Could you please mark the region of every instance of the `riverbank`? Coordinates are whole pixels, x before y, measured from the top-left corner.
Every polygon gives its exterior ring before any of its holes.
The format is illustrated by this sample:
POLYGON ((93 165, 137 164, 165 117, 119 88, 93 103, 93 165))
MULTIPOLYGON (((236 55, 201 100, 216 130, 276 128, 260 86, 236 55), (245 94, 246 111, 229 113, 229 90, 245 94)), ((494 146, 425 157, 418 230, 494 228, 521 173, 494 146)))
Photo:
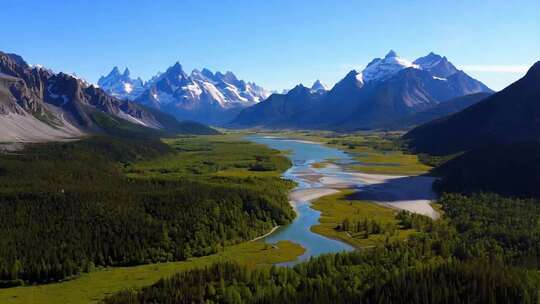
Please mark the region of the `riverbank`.
POLYGON ((311 166, 311 170, 306 170, 299 175, 304 179, 315 184, 319 184, 319 187, 299 192, 299 193, 292 192, 290 196, 297 200, 313 201, 315 199, 323 196, 337 193, 342 189, 354 189, 355 191, 351 198, 358 200, 373 202, 390 208, 403 210, 427 216, 433 219, 438 219, 441 215, 432 207, 431 203, 437 199, 436 193, 431 189, 435 178, 427 176, 390 175, 376 174, 371 174, 345 170, 343 167, 335 164, 328 164, 323 168, 317 168, 317 166, 311 166))
POLYGON ((250 242, 254 242, 262 239, 268 236, 277 230, 280 226, 278 225, 279 226, 274 226, 269 232, 255 238, 250 241, 250 242))
POLYGON ((363 222, 367 220, 376 222, 384 227, 390 225, 397 227, 399 224, 395 217, 398 211, 382 205, 366 201, 354 200, 353 195, 357 192, 353 189, 344 189, 338 193, 320 198, 312 203, 312 208, 322 213, 318 224, 311 227, 312 231, 327 237, 339 240, 345 242, 358 249, 364 249, 375 246, 380 243, 384 242, 387 238, 390 240, 404 240, 415 231, 411 229, 397 229, 391 234, 373 234, 365 236, 337 229, 346 220, 352 223, 363 222))
POLYGON ((300 246, 291 242, 284 241, 272 246, 260 241, 246 242, 225 248, 217 254, 196 258, 191 258, 187 261, 164 263, 127 267, 116 267, 104 268, 93 272, 82 274, 79 278, 64 282, 4 289, 0 289, 0 303, 4 304, 43 303, 65 303, 76 304, 97 303, 107 295, 126 289, 148 286, 163 278, 169 277, 178 272, 196 268, 209 266, 216 262, 233 261, 251 267, 260 267, 293 260, 304 253, 304 249, 300 246))
POLYGON ((307 249, 301 259, 306 259, 314 255, 351 249, 343 246, 343 242, 358 249, 372 246, 386 238, 405 239, 412 231, 400 229, 396 218, 397 210, 405 210, 438 219, 439 215, 431 206, 431 201, 436 199, 436 195, 431 189, 434 179, 430 177, 421 176, 369 174, 350 169, 356 164, 351 155, 341 150, 317 142, 269 136, 249 138, 259 143, 265 144, 275 149, 290 151, 287 155, 293 163, 293 167, 286 171, 283 177, 295 181, 299 186, 289 193, 289 199, 298 216, 293 222, 269 235, 265 240, 271 243, 277 240, 291 240, 297 242, 307 249), (378 233, 363 237, 354 236, 348 231, 337 231, 339 227, 345 219, 356 221, 365 220, 374 221, 383 226, 390 224, 392 232, 390 236, 378 233))

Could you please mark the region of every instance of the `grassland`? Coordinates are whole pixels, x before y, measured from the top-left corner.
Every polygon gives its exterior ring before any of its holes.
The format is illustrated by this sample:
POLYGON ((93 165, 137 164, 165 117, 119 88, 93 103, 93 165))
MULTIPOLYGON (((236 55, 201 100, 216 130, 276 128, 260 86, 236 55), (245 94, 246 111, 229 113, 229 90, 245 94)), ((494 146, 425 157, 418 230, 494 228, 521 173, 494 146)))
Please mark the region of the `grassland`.
POLYGON ((371 234, 366 238, 361 234, 347 232, 336 229, 343 221, 347 219, 352 222, 359 222, 365 220, 373 220, 384 226, 391 225, 399 228, 398 220, 395 217, 398 211, 371 202, 355 200, 350 197, 355 190, 344 190, 339 193, 321 198, 312 203, 312 208, 321 212, 320 224, 311 227, 311 231, 330 238, 341 240, 357 248, 362 248, 372 246, 384 241, 388 238, 392 240, 405 239, 415 230, 409 229, 397 229, 393 233, 375 234, 371 234))
POLYGON ((43 285, 19 287, 6 289, 0 289, 0 304, 24 304, 59 303, 72 304, 97 302, 105 296, 123 289, 142 287, 152 284, 161 278, 170 276, 177 272, 210 265, 216 262, 225 261, 235 261, 249 267, 267 267, 272 264, 292 260, 301 255, 305 251, 302 247, 290 242, 279 242, 274 246, 259 241, 255 242, 248 242, 228 247, 216 254, 198 258, 193 258, 186 261, 128 267, 117 267, 107 268, 84 274, 74 280, 58 283, 43 285))
POLYGON ((129 177, 142 177, 179 178, 189 176, 217 176, 240 177, 277 177, 291 165, 289 161, 281 152, 269 149, 265 146, 242 140, 242 134, 226 134, 213 136, 191 136, 163 139, 177 152, 147 161, 127 165, 125 170, 129 177))
POLYGON ((396 175, 417 175, 429 172, 433 168, 421 162, 418 155, 408 153, 404 150, 399 142, 399 133, 368 133, 338 134, 326 131, 315 132, 311 131, 302 132, 297 131, 293 132, 282 132, 278 134, 281 136, 302 139, 322 143, 332 147, 338 148, 352 155, 358 163, 350 168, 365 173, 396 175))
MULTIPOLYGON (((242 140, 243 134, 225 134, 206 136, 185 136, 163 139, 174 151, 143 161, 122 162, 121 167, 128 177, 144 179, 148 178, 171 179, 189 178, 194 180, 218 178, 221 183, 242 183, 253 184, 263 187, 284 187, 280 183, 286 183, 277 177, 290 166, 289 160, 280 152, 261 145, 242 140)), ((72 280, 56 283, 0 289, 0 303, 95 303, 107 295, 128 288, 136 288, 152 284, 161 278, 170 276, 177 272, 198 267, 204 267, 220 261, 236 261, 249 267, 266 267, 272 264, 293 260, 304 252, 302 246, 289 242, 281 242, 276 245, 268 245, 261 241, 253 241, 225 247, 215 254, 196 258, 191 258, 186 261, 143 265, 128 267, 115 267, 99 268, 95 271, 84 273, 72 280)))

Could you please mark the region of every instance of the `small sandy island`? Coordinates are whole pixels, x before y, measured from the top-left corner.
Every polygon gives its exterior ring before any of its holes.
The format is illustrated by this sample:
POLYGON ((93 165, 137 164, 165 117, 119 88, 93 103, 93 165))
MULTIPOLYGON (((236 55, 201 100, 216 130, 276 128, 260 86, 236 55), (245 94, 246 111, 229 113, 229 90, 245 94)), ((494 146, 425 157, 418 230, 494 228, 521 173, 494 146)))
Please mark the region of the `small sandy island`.
POLYGON ((355 188, 359 191, 354 196, 355 199, 372 201, 392 208, 406 210, 411 212, 428 216, 433 219, 439 218, 439 214, 433 209, 430 203, 438 198, 432 189, 434 178, 426 176, 398 176, 390 175, 370 174, 354 172, 347 172, 337 165, 332 165, 323 169, 312 168, 312 170, 301 173, 297 176, 316 187, 305 189, 299 189, 290 193, 290 200, 294 203, 312 201, 321 197, 339 192, 339 189, 348 188, 355 188))

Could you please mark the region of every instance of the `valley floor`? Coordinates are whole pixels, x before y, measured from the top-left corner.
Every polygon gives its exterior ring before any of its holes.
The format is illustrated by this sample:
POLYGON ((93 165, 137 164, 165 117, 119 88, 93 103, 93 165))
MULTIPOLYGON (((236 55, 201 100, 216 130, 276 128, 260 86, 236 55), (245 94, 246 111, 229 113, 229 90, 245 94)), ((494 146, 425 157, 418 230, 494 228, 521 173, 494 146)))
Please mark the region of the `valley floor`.
POLYGON ((262 267, 292 260, 304 252, 303 248, 291 242, 280 242, 274 246, 259 241, 255 242, 248 242, 224 248, 224 250, 216 254, 198 258, 192 258, 187 261, 155 264, 127 267, 111 267, 84 274, 77 278, 69 281, 44 285, 28 286, 4 289, 0 289, 0 303, 7 304, 67 303, 72 304, 97 302, 106 296, 124 289, 137 288, 153 284, 160 279, 168 277, 178 272, 200 267, 208 266, 216 262, 233 261, 252 267, 262 267))
MULTIPOLYGON (((397 209, 402 209, 436 218, 440 216, 429 203, 436 197, 431 189, 433 178, 419 175, 428 171, 429 167, 421 164, 415 155, 408 155, 398 150, 385 149, 390 143, 379 136, 352 136, 336 138, 313 134, 285 133, 284 136, 327 145, 344 150, 354 156, 358 163, 350 165, 348 172, 333 162, 312 164, 314 171, 305 173, 305 178, 320 184, 320 188, 291 191, 290 196, 291 201, 312 201, 312 208, 321 212, 320 224, 310 227, 312 231, 327 237, 340 240, 358 248, 372 247, 386 238, 403 239, 414 233, 414 229, 400 229, 390 234, 374 234, 364 237, 336 229, 345 220, 354 222, 369 219, 385 225, 399 226, 396 219, 397 209), (339 175, 322 175, 317 169, 341 171, 339 175)), ((0 303, 88 303, 95 302, 110 294, 128 288, 137 288, 150 285, 161 278, 168 277, 177 272, 210 265, 219 261, 235 261, 251 267, 260 267, 293 260, 305 252, 302 247, 291 242, 284 241, 274 245, 263 243, 260 236, 252 241, 224 248, 219 253, 186 261, 127 267, 111 267, 84 274, 73 280, 52 284, 0 289, 0 303)), ((133 178, 163 177, 173 179, 188 175, 237 178, 256 177, 276 177, 289 166, 281 154, 258 145, 249 144, 240 148, 234 146, 244 134, 229 134, 216 136, 187 137, 165 141, 179 153, 149 161, 134 163, 125 169, 126 174, 133 178), (257 163, 263 169, 250 167, 253 162, 253 155, 257 155, 257 163)))

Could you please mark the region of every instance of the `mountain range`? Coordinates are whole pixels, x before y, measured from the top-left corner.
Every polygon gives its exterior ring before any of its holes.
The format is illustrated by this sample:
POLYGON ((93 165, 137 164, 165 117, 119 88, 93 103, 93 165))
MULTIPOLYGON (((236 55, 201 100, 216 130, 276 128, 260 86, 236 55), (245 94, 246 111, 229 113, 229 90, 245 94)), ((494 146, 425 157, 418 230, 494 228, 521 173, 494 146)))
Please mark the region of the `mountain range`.
POLYGON ((524 77, 502 90, 459 112, 414 128, 404 136, 404 140, 413 152, 439 156, 438 159, 448 159, 433 170, 433 174, 440 177, 436 185, 439 192, 475 193, 480 192, 495 192, 506 196, 529 197, 540 197, 540 117, 540 61, 532 66, 524 77))
POLYGON ((75 138, 91 134, 120 133, 131 130, 143 132, 175 132, 214 133, 215 131, 197 123, 189 122, 180 122, 171 116, 126 100, 121 100, 109 95, 102 90, 77 77, 63 73, 55 73, 45 68, 29 66, 19 55, 0 52, 0 141, 6 142, 19 141, 42 141, 75 138))
POLYGON ((215 125, 221 125, 230 121, 243 109, 259 102, 267 98, 269 94, 265 89, 252 82, 241 81, 231 72, 213 72, 207 69, 200 70, 194 70, 188 75, 184 70, 181 64, 177 62, 163 73, 159 73, 148 81, 144 82, 140 79, 131 79, 128 68, 122 74, 116 66, 107 76, 99 78, 98 85, 110 94, 119 98, 131 100, 137 103, 163 111, 183 120, 187 119, 215 125))
MULTIPOLYGON (((432 53, 411 62, 399 57, 394 51, 390 51, 384 58, 377 58, 371 61, 362 72, 351 71, 329 91, 310 90, 301 85, 285 94, 274 94, 264 101, 242 110, 229 126, 238 127, 286 128, 313 129, 327 129, 341 131, 395 127, 401 127, 405 125, 396 125, 396 121, 406 121, 408 117, 437 107, 458 97, 479 93, 492 93, 493 91, 479 81, 459 70, 445 57, 432 53)), ((451 111, 454 107, 446 107, 451 111)))
POLYGON ((530 69, 525 76, 501 91, 496 93, 476 104, 458 113, 420 126, 410 131, 404 138, 408 140, 411 146, 415 151, 437 155, 446 155, 470 150, 484 146, 499 144, 509 144, 519 142, 540 141, 540 62, 536 62, 530 69))

